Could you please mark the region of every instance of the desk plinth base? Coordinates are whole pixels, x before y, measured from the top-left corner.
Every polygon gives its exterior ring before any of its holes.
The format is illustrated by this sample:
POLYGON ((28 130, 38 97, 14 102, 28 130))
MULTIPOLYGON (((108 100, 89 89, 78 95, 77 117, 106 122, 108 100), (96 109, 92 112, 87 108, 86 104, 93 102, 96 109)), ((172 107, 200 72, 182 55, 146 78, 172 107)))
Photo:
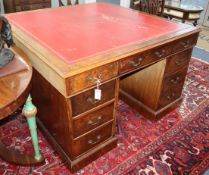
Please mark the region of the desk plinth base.
POLYGON ((173 102, 164 107, 159 110, 155 111, 150 108, 142 103, 140 101, 129 94, 121 89, 120 88, 120 93, 119 95, 120 99, 121 99, 138 111, 144 116, 149 119, 154 121, 158 120, 168 113, 176 108, 181 104, 182 100, 182 98, 181 97, 177 99, 173 102))

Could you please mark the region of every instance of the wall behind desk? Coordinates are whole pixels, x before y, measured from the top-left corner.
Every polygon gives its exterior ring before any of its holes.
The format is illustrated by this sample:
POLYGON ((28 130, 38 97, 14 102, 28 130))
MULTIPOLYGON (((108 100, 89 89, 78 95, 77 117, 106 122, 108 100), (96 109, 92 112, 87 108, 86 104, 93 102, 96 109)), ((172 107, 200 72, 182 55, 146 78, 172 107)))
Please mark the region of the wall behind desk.
POLYGON ((119 4, 118 5, 120 4, 120 0, 97 0, 97 2, 107 2, 115 4, 119 4))
POLYGON ((0 0, 0 13, 3 14, 4 12, 3 0, 0 0))
MULTIPOLYGON (((81 4, 86 3, 103 2, 107 2, 120 5, 124 7, 130 7, 130 0, 79 0, 80 5, 81 4)), ((51 1, 52 7, 58 7, 58 0, 53 0, 51 1)), ((62 0, 63 3, 66 4, 66 0, 62 0)))

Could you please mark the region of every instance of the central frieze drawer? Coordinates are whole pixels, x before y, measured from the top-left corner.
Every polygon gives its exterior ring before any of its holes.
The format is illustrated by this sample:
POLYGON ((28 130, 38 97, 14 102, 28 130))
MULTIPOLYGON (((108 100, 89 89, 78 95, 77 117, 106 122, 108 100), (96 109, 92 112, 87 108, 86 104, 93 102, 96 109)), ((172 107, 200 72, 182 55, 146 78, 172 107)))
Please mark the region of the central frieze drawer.
POLYGON ((170 43, 168 43, 161 46, 157 47, 156 47, 148 51, 146 51, 139 53, 133 55, 125 58, 119 62, 119 73, 122 74, 126 72, 128 72, 139 68, 144 66, 152 64, 156 62, 161 59, 162 59, 171 54, 171 50, 170 43))
POLYGON ((80 155, 84 153, 92 148, 96 147, 99 144, 110 138, 112 135, 112 128, 113 123, 112 122, 98 129, 93 132, 89 133, 84 136, 83 136, 78 139, 73 140, 73 145, 72 149, 73 155, 74 158, 79 156, 80 155))
POLYGON ((96 85, 96 84, 98 80, 101 82, 105 81, 117 76, 117 67, 118 67, 116 62, 113 63, 98 67, 98 68, 87 71, 77 75, 69 78, 66 82, 67 86, 67 94, 70 95, 71 95, 80 91, 86 88, 96 85))
POLYGON ((115 80, 114 80, 100 86, 101 92, 102 92, 101 99, 102 100, 95 100, 94 98, 94 94, 95 88, 93 88, 89 90, 75 96, 71 97, 72 109, 72 115, 75 116, 93 108, 110 100, 114 98, 115 96, 115 80))
POLYGON ((103 107, 103 108, 86 115, 81 117, 75 118, 73 118, 73 132, 74 138, 79 136, 101 125, 108 121, 113 120, 114 104, 112 103, 107 106, 103 107))

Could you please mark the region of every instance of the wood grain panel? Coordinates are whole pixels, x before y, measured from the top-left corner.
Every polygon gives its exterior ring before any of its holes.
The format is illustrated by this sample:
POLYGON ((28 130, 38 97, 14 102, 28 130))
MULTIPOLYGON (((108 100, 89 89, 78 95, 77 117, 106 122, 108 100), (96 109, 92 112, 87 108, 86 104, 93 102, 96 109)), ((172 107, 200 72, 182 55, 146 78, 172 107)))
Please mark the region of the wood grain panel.
POLYGON ((103 124, 108 121, 113 120, 113 114, 114 104, 112 103, 107 106, 103 107, 103 108, 96 111, 91 112, 91 113, 80 117, 74 118, 72 122, 73 122, 73 133, 74 137, 77 137, 103 124))
POLYGON ((166 63, 166 59, 161 61, 140 71, 130 75, 127 77, 121 80, 120 84, 120 88, 124 91, 143 103, 153 109, 156 109, 158 100, 160 95, 162 80, 163 82, 164 71, 166 63))
POLYGON ((184 83, 187 72, 188 65, 186 65, 183 67, 177 72, 169 76, 167 76, 164 78, 162 90, 159 102, 158 109, 162 108, 171 103, 180 97, 181 95, 184 83))
POLYGON ((184 51, 167 58, 167 63, 165 71, 166 74, 175 73, 173 72, 177 71, 183 67, 189 64, 189 63, 191 56, 192 52, 192 48, 188 49, 184 51))
POLYGON ((198 35, 196 32, 195 34, 181 38, 180 39, 175 41, 174 43, 173 41, 172 53, 176 53, 193 47, 196 45, 198 37, 198 35))
POLYGON ((170 48, 171 43, 169 43, 164 45, 163 45, 159 47, 156 47, 148 51, 143 52, 135 54, 120 61, 119 64, 119 74, 123 74, 127 72, 133 71, 140 68, 145 66, 148 65, 152 64, 169 55, 170 53, 171 55, 171 46, 170 48))
POLYGON ((99 144, 105 141, 112 136, 112 126, 113 128, 112 121, 111 123, 100 128, 79 138, 75 140, 74 139, 72 144, 74 145, 72 149, 73 151, 73 157, 76 157, 87 151, 92 148, 96 147, 99 144))
POLYGON ((117 62, 114 63, 105 65, 89 71, 84 72, 75 76, 73 76, 66 80, 67 90, 68 95, 71 95, 86 88, 97 85, 96 84, 98 79, 101 83, 104 81, 112 78, 117 76, 118 71, 117 68, 117 62))
POLYGON ((31 86, 30 84, 32 76, 32 67, 28 57, 27 56, 23 51, 15 46, 14 45, 11 49, 16 55, 17 58, 21 60, 27 65, 28 69, 9 75, 0 78, 0 90, 1 88, 0 97, 0 119, 2 119, 13 113, 15 111, 22 105, 24 104, 29 94, 30 88, 31 90, 31 86))
POLYGON ((42 122, 50 132, 50 133, 59 143, 69 156, 70 158, 72 143, 71 145, 72 133, 71 111, 71 106, 69 101, 62 95, 43 77, 34 69, 34 72, 32 80, 32 96, 34 104, 37 106, 38 110, 37 116, 42 122))
POLYGON ((115 96, 115 80, 112 81, 107 83, 106 83, 100 86, 101 91, 102 95, 101 96, 101 100, 96 100, 94 97, 94 92, 95 88, 89 90, 77 95, 72 97, 71 99, 72 103, 72 116, 75 116, 93 108, 110 100, 114 98, 115 96))

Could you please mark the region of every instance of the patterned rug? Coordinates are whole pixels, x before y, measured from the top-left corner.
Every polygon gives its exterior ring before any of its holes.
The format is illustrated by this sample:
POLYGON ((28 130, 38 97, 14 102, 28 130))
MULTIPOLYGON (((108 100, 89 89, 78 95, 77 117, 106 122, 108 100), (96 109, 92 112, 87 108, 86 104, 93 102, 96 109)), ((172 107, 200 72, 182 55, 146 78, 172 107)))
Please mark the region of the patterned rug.
MULTIPOLYGON (((183 92, 183 101, 180 107, 167 115, 157 122, 152 122, 148 120, 136 111, 122 101, 119 101, 119 107, 118 116, 120 119, 120 124, 122 128, 122 132, 118 136, 118 146, 103 156, 76 173, 78 175, 96 175, 102 174, 117 175, 122 174, 139 175, 181 175, 188 175, 192 174, 199 175, 204 173, 209 167, 209 64, 200 61, 196 59, 192 59, 190 65, 186 81, 183 92)), ((0 175, 59 175, 69 175, 70 173, 61 160, 59 156, 47 142, 43 136, 39 131, 39 143, 42 153, 45 157, 46 161, 44 165, 33 167, 12 165, 0 159, 0 175)), ((31 139, 25 119, 17 112, 10 117, 5 121, 1 122, 0 129, 0 140, 11 149, 18 150, 23 153, 33 153, 31 139)))

